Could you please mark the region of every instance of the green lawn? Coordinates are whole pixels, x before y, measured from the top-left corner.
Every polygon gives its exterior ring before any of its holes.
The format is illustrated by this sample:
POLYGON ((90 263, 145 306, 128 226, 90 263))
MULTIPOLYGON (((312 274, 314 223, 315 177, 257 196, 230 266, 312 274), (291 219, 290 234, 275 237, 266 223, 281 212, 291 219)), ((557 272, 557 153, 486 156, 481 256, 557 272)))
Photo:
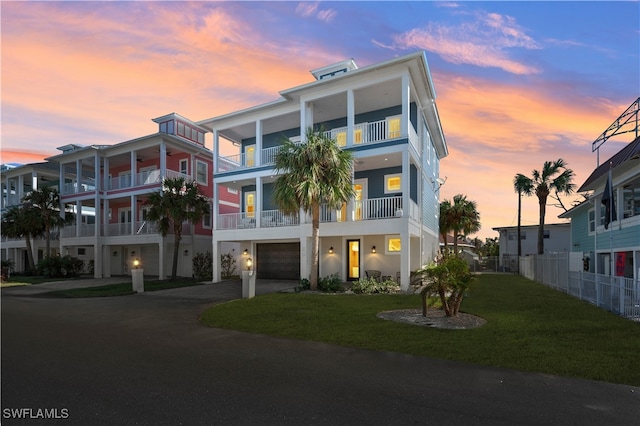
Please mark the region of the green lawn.
MULTIPOLYGON (((44 294, 45 296, 56 297, 76 298, 95 297, 104 297, 121 296, 134 294, 131 281, 127 282, 102 286, 53 291, 44 294)), ((185 278, 178 278, 174 281, 168 280, 145 280, 144 285, 145 292, 163 290, 196 285, 200 285, 195 279, 185 278)))
POLYGON ((481 275, 462 305, 462 311, 482 317, 488 322, 480 328, 467 330, 445 330, 415 326, 378 319, 376 315, 379 311, 421 307, 420 297, 416 295, 336 295, 280 293, 239 300, 211 307, 202 314, 201 321, 209 326, 304 340, 309 340, 373 350, 390 351, 478 364, 640 386, 640 325, 516 275, 481 275))

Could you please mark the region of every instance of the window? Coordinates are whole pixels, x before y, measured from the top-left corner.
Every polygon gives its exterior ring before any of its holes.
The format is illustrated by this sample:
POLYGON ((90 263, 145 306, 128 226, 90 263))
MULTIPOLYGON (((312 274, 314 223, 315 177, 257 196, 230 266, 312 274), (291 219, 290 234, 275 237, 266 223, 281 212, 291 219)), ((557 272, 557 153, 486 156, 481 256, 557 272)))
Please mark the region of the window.
POLYGON ((394 116, 396 117, 391 117, 387 118, 387 122, 388 136, 389 139, 401 137, 401 116, 394 116))
POLYGON ((623 218, 627 218, 640 215, 640 180, 628 184, 623 187, 623 218))
POLYGON ((385 239, 385 249, 387 254, 389 254, 400 253, 401 249, 401 240, 399 236, 386 236, 385 239))
POLYGON ((84 248, 78 248, 78 250, 77 255, 80 256, 84 256, 86 252, 86 249, 84 248))
POLYGON ((396 193, 401 191, 401 174, 394 174, 390 175, 384 175, 384 193, 387 194, 392 193, 396 193))
POLYGON ((227 192, 230 194, 238 194, 238 190, 233 188, 227 188, 227 192))
POLYGON ((245 210, 246 216, 247 218, 251 218, 255 217, 255 193, 256 192, 252 191, 250 192, 246 192, 245 195, 245 210))
POLYGON ((183 136, 185 135, 185 127, 183 123, 182 122, 178 122, 177 130, 178 135, 183 136))
POLYGON ((338 132, 336 135, 336 141, 338 146, 342 147, 346 146, 346 132, 342 131, 343 132, 338 132))
POLYGON ((179 162, 179 171, 180 173, 185 175, 189 175, 188 170, 188 160, 186 159, 181 159, 179 162))
POLYGON ((588 214, 589 228, 589 232, 594 232, 595 230, 595 210, 590 210, 588 214))
MULTIPOLYGON (((508 236, 508 240, 517 240, 517 231, 509 231, 508 236)), ((526 238, 526 232, 522 232, 521 230, 521 234, 520 238, 521 240, 525 240, 526 238)))
POLYGON ((211 215, 210 213, 203 215, 202 224, 203 228, 207 229, 211 229, 211 215))
POLYGON ((354 130, 354 144, 360 144, 363 142, 362 135, 362 129, 360 128, 358 128, 354 130))
POLYGON ((208 183, 207 177, 208 171, 208 167, 206 163, 200 161, 196 161, 196 182, 203 185, 207 185, 208 183))
POLYGON ((544 234, 543 238, 545 239, 549 239, 550 237, 550 231, 548 230, 544 230, 544 234))
POLYGON ((245 165, 248 167, 253 167, 255 164, 255 145, 250 145, 245 147, 245 165))

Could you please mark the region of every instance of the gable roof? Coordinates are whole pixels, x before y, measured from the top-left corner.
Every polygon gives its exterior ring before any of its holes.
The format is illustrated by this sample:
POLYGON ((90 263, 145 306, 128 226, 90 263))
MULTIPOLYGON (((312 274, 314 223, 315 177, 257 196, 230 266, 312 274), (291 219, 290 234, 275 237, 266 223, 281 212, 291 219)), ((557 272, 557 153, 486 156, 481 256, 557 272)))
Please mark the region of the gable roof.
POLYGON ((640 158, 640 136, 639 136, 624 148, 607 160, 603 162, 600 166, 595 169, 578 190, 577 192, 582 192, 587 190, 594 189, 591 185, 602 176, 606 175, 610 167, 615 168, 632 159, 636 159, 640 158))

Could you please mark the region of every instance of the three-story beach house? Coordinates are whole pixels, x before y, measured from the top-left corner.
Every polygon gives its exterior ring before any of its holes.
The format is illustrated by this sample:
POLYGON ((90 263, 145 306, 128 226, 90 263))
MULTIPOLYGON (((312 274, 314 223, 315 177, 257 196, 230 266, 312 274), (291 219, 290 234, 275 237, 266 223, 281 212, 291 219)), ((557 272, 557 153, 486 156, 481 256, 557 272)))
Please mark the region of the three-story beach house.
MULTIPOLYGON (((172 235, 162 236, 154 223, 146 219, 149 207, 145 203, 150 194, 161 190, 163 179, 180 177, 196 181, 202 193, 210 199, 213 195, 212 168, 212 151, 205 147, 205 129, 178 114, 172 113, 152 120, 158 124, 158 133, 111 145, 93 145, 89 146, 69 145, 58 148, 63 152, 46 160, 59 164, 61 203, 71 205, 76 213, 76 223, 62 228, 60 238, 60 252, 75 257, 93 259, 94 277, 129 274, 134 260, 140 261, 147 275, 156 275, 162 279, 171 273, 172 257, 175 249, 172 235)), ((192 277, 192 259, 195 254, 210 251, 213 219, 211 213, 195 225, 184 223, 177 275, 192 277)), ((237 211, 237 194, 219 194, 220 211, 237 211)))
POLYGON ((219 259, 225 242, 239 244, 238 264, 245 269, 243 258, 251 258, 258 278, 293 279, 308 278, 311 261, 311 219, 306 213, 286 215, 278 210, 272 197, 275 179, 274 160, 285 139, 302 142, 307 128, 322 129, 343 149, 352 151, 354 157, 353 184, 356 197, 338 209, 323 208, 321 212, 319 277, 336 274, 343 280, 355 280, 370 275, 398 279, 403 289, 408 289, 410 272, 433 259, 438 250, 439 190, 443 180, 439 178, 440 161, 448 152, 435 101, 435 91, 424 51, 361 68, 349 60, 312 71, 315 81, 280 92, 280 100, 197 122, 197 126, 213 133, 214 142, 213 201, 215 216, 213 236, 214 281, 221 278, 219 259), (238 192, 241 211, 235 213, 223 213, 222 190, 238 192), (230 147, 236 150, 232 155, 227 154, 230 147))

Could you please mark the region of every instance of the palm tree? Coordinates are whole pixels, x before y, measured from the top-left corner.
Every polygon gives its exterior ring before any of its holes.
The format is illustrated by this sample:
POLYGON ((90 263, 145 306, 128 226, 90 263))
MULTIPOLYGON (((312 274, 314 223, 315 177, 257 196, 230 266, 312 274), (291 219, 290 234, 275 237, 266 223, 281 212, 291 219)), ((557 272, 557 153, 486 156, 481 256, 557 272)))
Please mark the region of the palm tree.
POLYGON ((26 246, 28 267, 29 271, 35 271, 35 263, 33 255, 33 251, 31 242, 31 238, 42 235, 43 231, 40 227, 41 223, 36 211, 25 206, 21 205, 15 205, 8 208, 2 218, 2 223, 1 234, 9 238, 25 238, 26 246))
POLYGON ((51 235, 51 230, 72 222, 74 217, 73 213, 65 211, 63 218, 60 214, 60 196, 58 190, 51 186, 45 186, 41 188, 33 190, 23 198, 23 202, 31 209, 35 210, 42 224, 46 240, 45 257, 51 255, 50 245, 51 235))
POLYGON ((567 168, 567 163, 561 158, 553 162, 549 161, 545 162, 541 171, 533 170, 531 179, 534 192, 538 198, 539 202, 539 212, 538 243, 538 254, 544 254, 544 227, 547 199, 552 190, 558 195, 563 194, 570 195, 574 190, 575 186, 572 181, 574 173, 571 169, 567 168))
POLYGON ((513 184, 515 190, 518 194, 518 207, 517 228, 518 250, 518 257, 522 256, 521 255, 521 210, 522 196, 523 194, 529 196, 533 194, 533 184, 532 180, 528 177, 524 175, 519 173, 514 178, 513 184))
POLYGON ((440 203, 439 222, 439 229, 440 235, 443 240, 444 247, 443 248, 443 253, 446 255, 448 251, 447 246, 447 237, 450 231, 452 230, 451 225, 448 221, 451 219, 450 216, 449 211, 451 208, 451 202, 445 199, 440 203))
POLYGON ((200 192, 196 181, 187 181, 182 177, 164 179, 162 190, 151 194, 144 204, 150 206, 147 216, 148 220, 157 223, 160 233, 164 238, 171 231, 174 235, 174 247, 171 280, 175 280, 177 273, 179 246, 182 238, 183 222, 188 222, 194 225, 201 220, 205 215, 210 213, 210 201, 200 192))
POLYGON ((353 158, 351 152, 342 150, 338 146, 335 140, 331 138, 321 131, 315 131, 310 127, 306 132, 305 142, 297 144, 288 140, 284 142, 282 150, 276 155, 275 162, 276 173, 281 174, 275 182, 273 198, 280 210, 287 214, 298 214, 301 208, 312 216, 312 260, 310 282, 310 289, 316 289, 318 281, 318 271, 320 206, 324 204, 329 208, 339 208, 354 196, 352 177, 353 158))
MULTIPOLYGON (((454 253, 458 254, 458 237, 465 237, 480 230, 480 217, 475 202, 467 199, 465 195, 458 194, 453 197, 453 203, 446 200, 441 203, 440 220, 440 224, 444 226, 447 232, 452 230, 454 239, 454 253), (443 210, 443 203, 445 206, 443 210)), ((443 233, 442 228, 439 232, 443 233)))

